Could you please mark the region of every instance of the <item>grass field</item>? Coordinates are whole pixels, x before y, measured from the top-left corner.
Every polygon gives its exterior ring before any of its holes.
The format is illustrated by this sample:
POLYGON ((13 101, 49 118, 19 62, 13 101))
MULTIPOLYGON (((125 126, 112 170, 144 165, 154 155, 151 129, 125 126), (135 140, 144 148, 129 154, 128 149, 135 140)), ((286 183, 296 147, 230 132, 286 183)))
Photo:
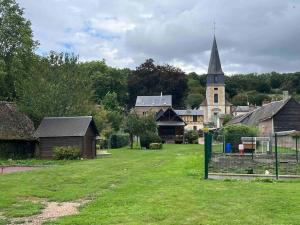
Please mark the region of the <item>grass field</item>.
POLYGON ((25 197, 36 197, 45 198, 51 201, 72 201, 84 198, 92 199, 92 201, 80 208, 80 214, 64 217, 46 224, 173 224, 300 224, 300 181, 286 182, 240 181, 229 181, 203 180, 203 147, 198 145, 165 145, 163 150, 159 151, 129 150, 130 149, 111 150, 112 155, 107 158, 71 162, 64 165, 56 165, 38 170, 11 174, 0 175, 0 211, 4 217, 0 220, 0 224, 5 224, 10 218, 35 214, 41 211, 43 206, 38 203, 29 202, 24 200, 25 197))

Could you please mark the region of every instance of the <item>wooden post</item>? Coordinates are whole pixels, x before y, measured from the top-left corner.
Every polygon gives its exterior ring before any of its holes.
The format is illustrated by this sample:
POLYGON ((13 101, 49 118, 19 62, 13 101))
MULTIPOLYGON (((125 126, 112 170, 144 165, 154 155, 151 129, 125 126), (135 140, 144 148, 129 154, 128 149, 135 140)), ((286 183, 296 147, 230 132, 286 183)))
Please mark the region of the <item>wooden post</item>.
POLYGON ((205 162, 205 166, 204 170, 205 168, 204 178, 207 179, 208 179, 208 168, 210 156, 212 140, 212 136, 211 134, 207 132, 204 137, 205 144, 204 148, 205 146, 205 158, 204 156, 205 162))
POLYGON ((275 165, 276 179, 277 180, 279 179, 279 175, 278 164, 278 150, 277 146, 278 148, 277 143, 277 135, 275 132, 275 165))

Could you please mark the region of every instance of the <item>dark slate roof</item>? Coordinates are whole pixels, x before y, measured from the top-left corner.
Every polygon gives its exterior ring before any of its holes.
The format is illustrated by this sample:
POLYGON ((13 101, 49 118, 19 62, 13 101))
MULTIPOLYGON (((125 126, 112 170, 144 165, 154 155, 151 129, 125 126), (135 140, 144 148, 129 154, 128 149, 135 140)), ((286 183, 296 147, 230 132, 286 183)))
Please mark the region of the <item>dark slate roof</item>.
POLYGON ((257 108, 254 106, 236 106, 234 110, 232 111, 237 112, 249 112, 254 110, 257 108))
POLYGON ((210 60, 209 63, 208 74, 224 74, 222 70, 221 64, 218 51, 215 35, 214 37, 213 44, 211 52, 210 60))
POLYGON ((204 115, 204 114, 203 110, 194 110, 188 109, 186 110, 174 110, 176 113, 177 114, 180 116, 188 115, 193 116, 193 115, 197 116, 200 115, 198 116, 204 115))
POLYGON ((5 101, 0 101, 0 140, 34 140, 33 134, 34 132, 34 126, 32 121, 24 114, 18 111, 16 106, 14 103, 10 103, 5 101))
POLYGON ((172 105, 172 95, 163 95, 159 96, 137 96, 136 102, 135 106, 167 106, 171 107, 172 105))
POLYGON ((76 117, 45 117, 42 121, 35 133, 34 136, 38 138, 43 137, 77 137, 84 136, 86 133, 88 128, 91 122, 97 135, 99 133, 98 132, 94 122, 92 116, 80 116, 76 117))
POLYGON ((179 116, 170 106, 166 111, 160 110, 161 111, 157 113, 156 120, 157 125, 162 126, 185 126, 186 124, 179 116))
POLYGON ((258 125, 259 122, 269 119, 276 115, 282 107, 283 107, 289 102, 291 98, 290 98, 286 100, 277 101, 269 103, 260 107, 255 110, 245 114, 245 115, 240 116, 233 118, 234 119, 230 121, 231 124, 236 123, 241 123, 249 125, 258 125))

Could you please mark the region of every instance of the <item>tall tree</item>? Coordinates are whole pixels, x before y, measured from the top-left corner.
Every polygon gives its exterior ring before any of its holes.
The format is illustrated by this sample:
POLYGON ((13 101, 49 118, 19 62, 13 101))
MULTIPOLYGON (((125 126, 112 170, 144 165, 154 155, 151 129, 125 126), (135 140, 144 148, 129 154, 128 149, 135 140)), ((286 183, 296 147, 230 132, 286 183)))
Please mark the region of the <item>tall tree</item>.
POLYGON ((0 0, 0 60, 3 60, 5 66, 4 70, 5 74, 4 78, 5 86, 1 87, 2 91, 2 99, 12 100, 16 97, 15 94, 15 82, 19 77, 17 76, 24 76, 28 70, 29 65, 33 56, 33 52, 38 43, 33 40, 33 34, 31 29, 31 25, 30 21, 24 18, 24 13, 15 0, 0 0))
POLYGON ((184 106, 184 99, 186 95, 187 91, 187 80, 186 76, 184 72, 178 68, 168 65, 155 65, 153 59, 147 59, 146 62, 137 67, 131 76, 129 76, 128 86, 129 90, 129 105, 133 106, 137 95, 160 95, 160 93, 172 95, 173 97, 173 107, 179 107, 184 106))
POLYGON ((26 78, 17 83, 16 87, 18 98, 18 104, 25 113, 30 116, 36 126, 44 116, 66 116, 91 115, 93 110, 92 101, 93 93, 90 80, 78 71, 77 57, 72 55, 52 53, 46 58, 36 57, 34 65, 30 71, 32 75, 30 78, 26 78))

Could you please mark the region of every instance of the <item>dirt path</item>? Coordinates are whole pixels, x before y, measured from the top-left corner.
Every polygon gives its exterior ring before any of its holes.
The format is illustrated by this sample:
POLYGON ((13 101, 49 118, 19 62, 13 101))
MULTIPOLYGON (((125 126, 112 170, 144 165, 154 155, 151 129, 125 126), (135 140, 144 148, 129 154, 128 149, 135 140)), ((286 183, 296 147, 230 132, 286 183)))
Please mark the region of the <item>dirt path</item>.
POLYGON ((79 206, 80 206, 89 202, 89 200, 80 200, 72 202, 49 202, 44 199, 39 199, 35 198, 30 200, 33 202, 39 202, 45 205, 45 207, 40 214, 35 215, 26 217, 14 218, 10 220, 10 225, 22 224, 29 225, 42 225, 45 221, 54 220, 60 217, 71 215, 74 215, 79 213, 79 206))

